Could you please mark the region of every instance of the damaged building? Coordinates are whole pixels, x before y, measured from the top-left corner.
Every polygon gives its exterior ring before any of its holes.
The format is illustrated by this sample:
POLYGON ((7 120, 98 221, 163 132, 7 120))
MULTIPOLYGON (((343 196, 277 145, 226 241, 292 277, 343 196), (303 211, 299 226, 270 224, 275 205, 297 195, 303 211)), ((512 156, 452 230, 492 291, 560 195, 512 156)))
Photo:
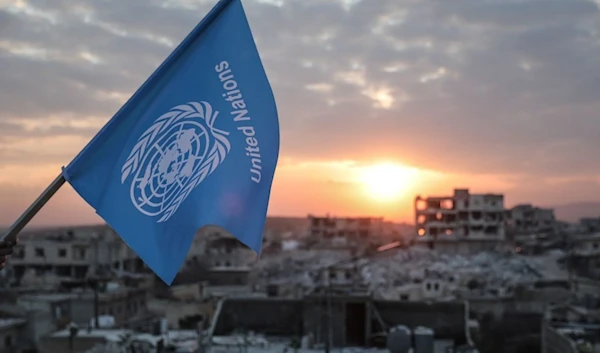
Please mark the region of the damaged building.
POLYGON ((318 217, 309 215, 309 237, 323 241, 336 242, 340 243, 369 241, 380 237, 384 231, 384 220, 380 217, 365 217, 353 218, 351 217, 339 218, 327 216, 323 217, 318 217))
POLYGON ((515 235, 524 235, 535 234, 554 231, 556 224, 556 219, 554 209, 537 207, 530 204, 520 204, 506 211, 507 230, 508 230, 515 235))
POLYGON ((417 196, 415 200, 415 219, 417 227, 417 243, 426 245, 431 249, 452 251, 462 253, 468 253, 494 249, 503 244, 505 237, 504 208, 504 196, 500 194, 471 194, 468 189, 455 189, 453 196, 427 197, 417 196))

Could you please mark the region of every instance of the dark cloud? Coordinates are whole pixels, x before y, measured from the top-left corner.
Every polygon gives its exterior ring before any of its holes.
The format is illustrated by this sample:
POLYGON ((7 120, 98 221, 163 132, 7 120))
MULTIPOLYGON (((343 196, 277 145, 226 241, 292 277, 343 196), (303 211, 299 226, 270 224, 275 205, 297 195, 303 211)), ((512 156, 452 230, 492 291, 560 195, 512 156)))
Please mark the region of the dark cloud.
MULTIPOLYGON (((281 118, 283 156, 336 159, 373 158, 373 151, 427 167, 462 172, 516 173, 535 176, 600 175, 600 162, 596 152, 600 147, 600 125, 597 119, 600 91, 600 15, 597 4, 587 0, 433 1, 362 0, 345 10, 342 0, 290 0, 277 7, 274 2, 245 0, 245 7, 277 99, 281 118), (384 105, 390 97, 396 101, 387 109, 373 108, 384 105)), ((11 8, 0 12, 0 120, 20 118, 41 119, 57 115, 109 117, 183 38, 216 1, 108 0, 84 3, 62 0, 29 0, 30 12, 11 8)), ((31 133, 0 127, 2 136, 20 136, 31 133)), ((71 129, 55 133, 90 135, 90 131, 71 129)))
POLYGON ((475 2, 468 0, 462 0, 451 2, 437 0, 435 7, 442 10, 447 15, 453 15, 462 20, 471 24, 477 24, 485 26, 494 26, 504 28, 531 28, 532 24, 535 26, 559 23, 570 23, 574 20, 579 20, 597 15, 598 7, 591 1, 536 0, 511 0, 505 1, 499 0, 480 2, 475 2))

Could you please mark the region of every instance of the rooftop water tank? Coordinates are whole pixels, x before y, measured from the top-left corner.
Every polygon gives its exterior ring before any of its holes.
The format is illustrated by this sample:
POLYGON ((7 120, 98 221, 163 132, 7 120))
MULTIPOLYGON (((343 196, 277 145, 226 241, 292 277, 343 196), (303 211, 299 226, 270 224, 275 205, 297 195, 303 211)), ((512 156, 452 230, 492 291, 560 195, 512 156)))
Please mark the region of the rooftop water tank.
POLYGON ((414 343, 415 353, 434 353, 434 332, 432 329, 420 326, 415 328, 413 332, 414 338, 414 343))
POLYGON ((411 331, 408 327, 401 325, 392 327, 388 333, 387 340, 387 347, 390 353, 408 353, 412 345, 411 331))

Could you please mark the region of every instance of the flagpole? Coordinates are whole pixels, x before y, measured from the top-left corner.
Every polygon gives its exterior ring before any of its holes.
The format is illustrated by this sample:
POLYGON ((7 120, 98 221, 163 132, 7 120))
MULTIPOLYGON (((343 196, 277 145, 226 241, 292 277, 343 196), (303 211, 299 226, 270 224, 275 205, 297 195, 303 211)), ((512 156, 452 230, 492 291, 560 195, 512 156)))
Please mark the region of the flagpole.
POLYGON ((61 187, 65 183, 65 179, 62 173, 54 179, 54 180, 40 195, 6 232, 0 236, 0 241, 6 240, 15 241, 19 233, 31 220, 48 201, 61 187))

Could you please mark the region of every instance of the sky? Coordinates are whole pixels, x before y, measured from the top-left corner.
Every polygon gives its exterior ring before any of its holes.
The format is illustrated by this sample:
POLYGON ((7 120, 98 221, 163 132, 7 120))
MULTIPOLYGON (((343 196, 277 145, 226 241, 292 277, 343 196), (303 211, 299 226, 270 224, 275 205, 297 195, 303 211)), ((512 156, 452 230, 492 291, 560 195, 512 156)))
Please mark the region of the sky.
MULTIPOLYGON (((414 196, 451 194, 454 187, 467 188, 474 192, 505 193, 507 206, 522 202, 547 205, 600 200, 600 1, 586 0, 242 0, 276 99, 281 123, 281 152, 268 213, 275 215, 331 214, 341 216, 379 216, 398 221, 412 221, 414 196)), ((143 82, 211 8, 217 0, 0 0, 0 224, 11 224, 143 82)), ((66 185, 34 220, 34 224, 79 224, 100 222, 94 212, 66 185)))

